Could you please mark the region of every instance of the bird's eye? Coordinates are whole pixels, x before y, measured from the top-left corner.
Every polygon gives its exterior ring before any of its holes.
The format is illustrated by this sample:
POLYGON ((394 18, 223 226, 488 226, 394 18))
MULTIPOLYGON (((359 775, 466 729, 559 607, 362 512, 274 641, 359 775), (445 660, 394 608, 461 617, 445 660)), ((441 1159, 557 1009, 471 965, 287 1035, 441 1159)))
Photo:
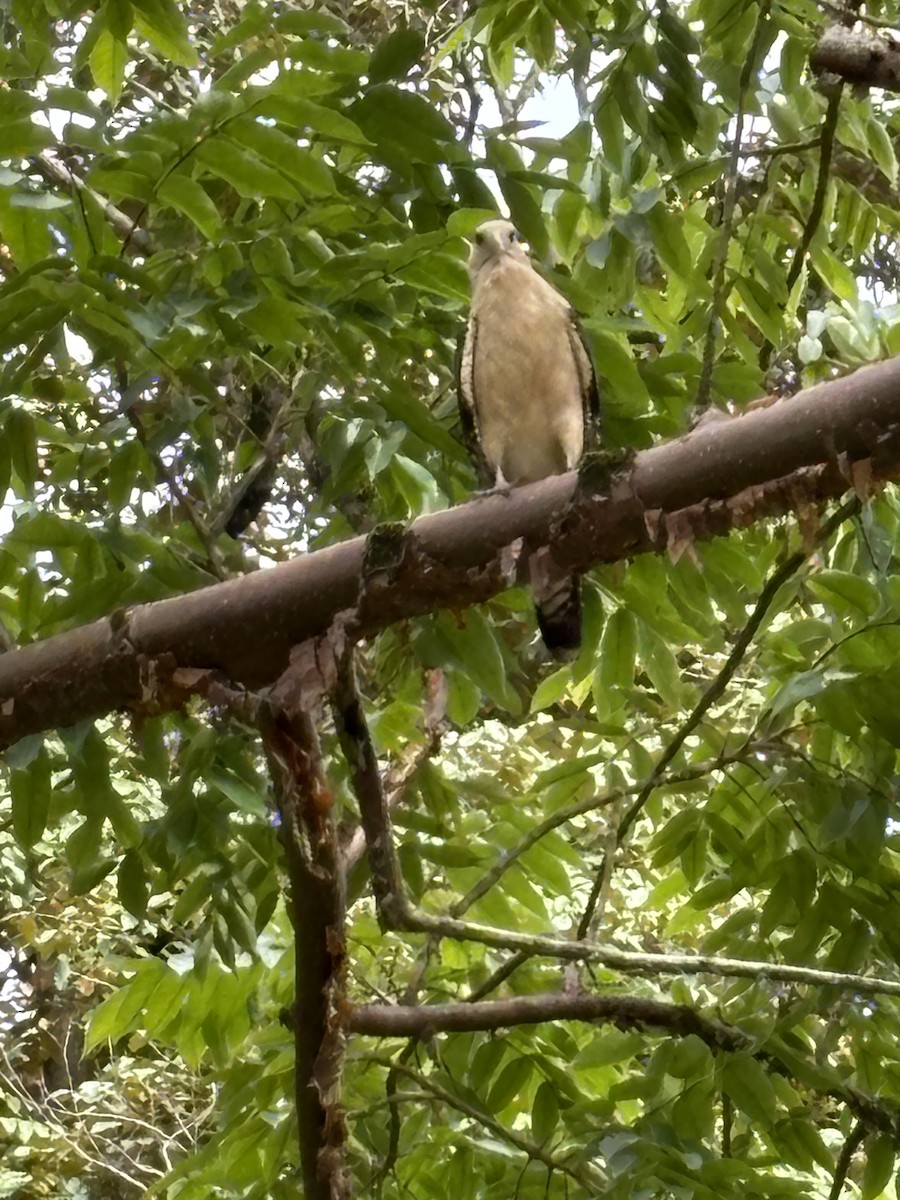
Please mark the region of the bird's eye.
POLYGON ((484 234, 480 231, 475 232, 475 241, 476 245, 482 245, 484 241, 484 234))
POLYGON ((514 229, 509 232, 508 239, 510 243, 516 243, 519 239, 519 233, 514 229))

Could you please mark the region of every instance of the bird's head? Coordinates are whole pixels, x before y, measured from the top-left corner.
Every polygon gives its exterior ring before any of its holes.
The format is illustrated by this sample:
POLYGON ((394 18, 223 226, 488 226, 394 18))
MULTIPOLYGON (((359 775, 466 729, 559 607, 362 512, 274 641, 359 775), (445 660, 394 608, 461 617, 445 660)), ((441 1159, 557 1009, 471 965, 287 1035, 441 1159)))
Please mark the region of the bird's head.
POLYGON ((470 276, 474 280, 484 267, 505 257, 509 257, 527 260, 527 255, 520 241, 518 232, 512 222, 504 219, 495 219, 482 223, 475 232, 468 264, 470 276))

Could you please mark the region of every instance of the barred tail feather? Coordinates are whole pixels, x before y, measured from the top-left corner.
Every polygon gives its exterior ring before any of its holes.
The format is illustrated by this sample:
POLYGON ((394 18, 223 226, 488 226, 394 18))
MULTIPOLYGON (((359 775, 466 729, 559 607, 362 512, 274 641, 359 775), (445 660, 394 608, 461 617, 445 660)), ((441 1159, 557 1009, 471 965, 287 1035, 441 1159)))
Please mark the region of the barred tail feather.
POLYGON ((576 657, 581 645, 581 614, 580 581, 578 577, 562 571, 553 561, 545 548, 531 557, 529 564, 529 574, 538 623, 545 646, 553 657, 563 659, 576 657))
POLYGON ((540 605, 536 605, 536 614, 542 638, 547 649, 555 659, 573 658, 578 654, 581 644, 581 613, 580 584, 578 578, 573 576, 561 582, 559 594, 550 600, 542 599, 540 605))

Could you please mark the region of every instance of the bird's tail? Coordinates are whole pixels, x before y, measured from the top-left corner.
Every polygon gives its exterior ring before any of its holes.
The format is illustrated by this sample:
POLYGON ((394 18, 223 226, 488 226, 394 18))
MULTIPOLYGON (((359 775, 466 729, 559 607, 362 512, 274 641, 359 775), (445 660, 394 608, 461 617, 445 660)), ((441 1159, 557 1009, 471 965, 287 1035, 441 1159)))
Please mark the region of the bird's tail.
POLYGON ((530 559, 530 578, 538 623, 545 646, 553 657, 560 659, 574 658, 580 650, 582 621, 579 577, 563 571, 555 564, 547 553, 539 552, 530 559))

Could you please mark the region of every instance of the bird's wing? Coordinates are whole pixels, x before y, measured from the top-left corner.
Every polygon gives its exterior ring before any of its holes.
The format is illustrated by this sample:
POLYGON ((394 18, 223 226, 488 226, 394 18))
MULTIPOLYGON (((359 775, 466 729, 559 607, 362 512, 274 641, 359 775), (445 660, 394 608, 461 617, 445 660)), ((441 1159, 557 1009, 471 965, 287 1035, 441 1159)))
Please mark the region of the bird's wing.
POLYGON ((475 355, 478 332, 478 317, 470 316, 457 341, 456 369, 457 396, 463 441, 475 466, 481 482, 490 482, 490 472, 480 443, 480 425, 475 388, 475 355))
POLYGON ((577 313, 569 308, 569 323, 567 328, 570 346, 575 362, 578 375, 582 401, 585 433, 585 448, 593 439, 600 440, 602 418, 599 389, 592 359, 577 313))

